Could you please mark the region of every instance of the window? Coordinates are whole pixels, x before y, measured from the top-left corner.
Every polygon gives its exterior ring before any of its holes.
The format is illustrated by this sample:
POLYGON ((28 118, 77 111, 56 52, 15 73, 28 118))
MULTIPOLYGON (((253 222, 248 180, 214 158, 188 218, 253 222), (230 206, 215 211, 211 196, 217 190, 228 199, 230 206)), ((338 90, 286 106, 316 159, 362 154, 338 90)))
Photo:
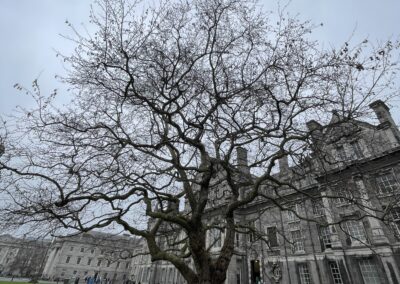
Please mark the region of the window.
POLYGON ((321 226, 319 229, 321 242, 324 250, 332 247, 331 234, 330 228, 327 226, 321 226))
POLYGON ((351 148, 354 154, 354 158, 360 159, 363 158, 363 152, 360 145, 359 141, 354 141, 350 143, 351 148))
POLYGON ((81 260, 81 257, 78 257, 77 260, 77 264, 80 264, 81 260))
POLYGON ((84 252, 84 248, 82 247, 81 246, 80 252, 84 253, 82 252, 84 252))
POLYGON ((109 259, 107 262, 107 267, 110 267, 111 263, 111 261, 109 259))
POLYGON ((345 161, 346 159, 346 153, 343 145, 336 147, 336 151, 339 159, 339 161, 345 161))
POLYGON ((94 252, 94 249, 91 249, 91 254, 95 253, 94 252))
POLYGON ((67 256, 66 261, 66 263, 69 263, 71 257, 69 256, 67 256))
POLYGON ((74 271, 73 274, 76 275, 77 273, 77 271, 74 271))
POLYGON ((268 243, 269 247, 277 247, 278 245, 277 232, 277 228, 275 227, 268 227, 267 230, 268 243))
POLYGON ((365 284, 379 284, 383 283, 380 277, 378 268, 375 263, 372 259, 364 259, 359 261, 360 268, 363 279, 365 284))
POLYGON ((367 241, 365 232, 364 227, 362 222, 358 220, 350 220, 343 223, 343 227, 344 231, 348 234, 353 245, 354 244, 360 243, 364 243, 367 241))
POLYGON ((299 252, 304 252, 304 243, 302 234, 300 226, 300 222, 295 222, 297 223, 293 223, 289 224, 289 228, 292 245, 292 249, 294 253, 299 252))
POLYGON ((296 204, 288 208, 288 210, 286 210, 287 220, 289 222, 297 222, 299 219, 300 218, 296 215, 299 215, 300 210, 301 206, 300 204, 296 204))
POLYGON ((386 174, 378 176, 376 180, 380 195, 381 194, 390 194, 397 190, 398 190, 398 183, 395 177, 392 173, 386 173, 386 174))
POLYGON ((300 281, 301 284, 311 284, 312 282, 311 277, 309 272, 308 267, 306 263, 302 263, 298 264, 298 265, 300 281))
POLYGON ((240 236, 238 232, 235 233, 236 242, 236 246, 239 247, 240 245, 240 236))
POLYGON ((216 228, 211 228, 209 232, 210 236, 210 245, 214 246, 215 247, 221 247, 222 242, 221 238, 221 234, 222 235, 220 230, 216 228))
POLYGON ((87 265, 91 265, 92 260, 93 259, 89 258, 87 264, 87 265))
POLYGON ((125 268, 128 268, 129 266, 129 262, 127 262, 125 268))
POLYGON ((116 268, 118 269, 120 265, 120 262, 117 262, 116 268))
POLYGON ((393 207, 389 212, 389 223, 395 236, 399 239, 400 239, 400 207, 393 207))
MULTIPOLYGON (((345 205, 350 204, 353 199, 353 197, 351 192, 349 189, 345 188, 341 187, 343 188, 337 188, 337 191, 334 196, 335 196, 335 201, 337 205, 345 205)), ((344 186, 343 184, 342 186, 344 186)))
POLYGON ((316 216, 324 216, 325 214, 325 210, 322 199, 316 199, 312 201, 313 209, 313 214, 316 216))
POLYGON ((330 270, 332 275, 333 281, 334 284, 343 284, 343 282, 340 271, 339 267, 336 261, 331 261, 330 263, 329 261, 330 270))
POLYGON ((104 255, 105 251, 106 250, 101 250, 100 254, 104 255))
POLYGON ((97 265, 98 266, 100 266, 102 261, 103 260, 98 260, 97 265))
POLYGON ((72 245, 70 248, 70 251, 73 251, 74 247, 72 245))

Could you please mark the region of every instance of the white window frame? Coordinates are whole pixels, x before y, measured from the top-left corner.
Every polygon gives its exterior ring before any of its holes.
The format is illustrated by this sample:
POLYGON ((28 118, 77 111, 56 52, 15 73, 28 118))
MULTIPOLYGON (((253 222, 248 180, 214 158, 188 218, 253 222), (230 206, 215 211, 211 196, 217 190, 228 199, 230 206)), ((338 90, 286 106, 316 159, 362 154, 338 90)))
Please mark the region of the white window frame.
POLYGON ((399 190, 399 182, 398 182, 396 177, 393 172, 387 172, 381 174, 376 177, 376 182, 378 189, 380 195, 390 195, 399 190))
POLYGON ((379 271, 377 264, 371 259, 369 258, 367 259, 363 259, 359 260, 359 265, 364 284, 383 284, 379 271))
POLYGON ((290 236, 292 245, 292 249, 293 253, 302 253, 305 251, 304 240, 304 236, 303 236, 300 224, 300 221, 299 221, 295 223, 290 223, 289 226, 290 236))
POLYGON ((350 237, 352 246, 353 245, 358 245, 367 243, 367 237, 364 226, 363 222, 360 220, 349 220, 344 222, 342 227, 349 237, 350 237))
POLYGON ((331 248, 332 244, 331 234, 332 236, 331 230, 329 226, 320 226, 320 237, 324 247, 324 249, 331 248))
POLYGON ((312 280, 311 275, 309 271, 307 263, 299 263, 298 266, 300 282, 302 284, 312 284, 312 280))
POLYGON ((338 261, 330 261, 329 263, 330 271, 332 276, 333 282, 335 284, 343 284, 343 280, 341 274, 340 268, 337 262, 338 261))

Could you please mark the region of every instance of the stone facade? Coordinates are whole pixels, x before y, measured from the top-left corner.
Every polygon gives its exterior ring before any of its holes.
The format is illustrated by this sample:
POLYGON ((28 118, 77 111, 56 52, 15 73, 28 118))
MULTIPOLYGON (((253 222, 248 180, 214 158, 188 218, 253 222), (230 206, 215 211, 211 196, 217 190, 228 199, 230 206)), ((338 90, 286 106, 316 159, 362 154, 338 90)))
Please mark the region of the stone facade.
POLYGON ((6 276, 31 277, 35 277, 41 274, 46 258, 46 254, 51 241, 47 240, 42 240, 26 238, 18 238, 8 235, 0 235, 0 275, 6 276))
POLYGON ((63 279, 80 278, 80 282, 84 283, 84 278, 88 276, 93 276, 96 272, 103 279, 108 279, 115 283, 121 283, 129 279, 131 257, 133 248, 136 246, 137 240, 127 236, 119 236, 97 232, 90 232, 77 235, 64 237, 55 239, 51 245, 49 252, 47 261, 43 271, 42 277, 54 280, 59 279, 63 279))
MULTIPOLYGON (((323 126, 314 120, 307 123, 313 142, 313 152, 308 158, 309 167, 290 167, 286 157, 279 161, 280 171, 276 174, 279 179, 294 182, 302 194, 292 188, 279 187, 279 197, 276 189, 272 189, 265 185, 265 194, 285 205, 284 211, 271 202, 259 199, 236 212, 237 223, 242 224, 254 229, 254 233, 236 234, 236 253, 230 263, 226 283, 233 284, 267 283, 298 284, 324 284, 361 283, 400 284, 400 132, 394 123, 387 106, 379 100, 370 105, 379 120, 378 126, 360 121, 349 121, 339 126, 334 126, 340 118, 335 112, 329 125, 323 126)), ((149 256, 136 256, 132 262, 132 274, 137 283, 185 283, 175 268, 164 262, 151 262, 149 256)), ((238 154, 240 161, 239 170, 246 173, 246 154, 241 149, 238 154)), ((212 204, 209 208, 209 219, 218 218, 211 208, 218 208, 217 204, 212 204)), ((222 239, 214 244, 213 248, 216 252, 223 241, 224 235, 222 231, 218 236, 222 239)), ((220 191, 213 194, 224 194, 223 182, 219 182, 220 191)), ((210 233, 209 240, 216 239, 210 233)))

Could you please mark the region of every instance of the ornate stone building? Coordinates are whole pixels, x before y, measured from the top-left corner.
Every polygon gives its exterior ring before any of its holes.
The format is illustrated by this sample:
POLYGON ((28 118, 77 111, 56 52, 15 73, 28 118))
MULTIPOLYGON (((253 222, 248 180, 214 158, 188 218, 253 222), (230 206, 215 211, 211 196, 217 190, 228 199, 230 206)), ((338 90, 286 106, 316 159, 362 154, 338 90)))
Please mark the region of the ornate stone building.
MULTIPOLYGON (((391 116, 388 107, 381 101, 377 101, 370 105, 379 120, 378 125, 352 120, 339 124, 340 117, 334 112, 331 122, 324 126, 315 121, 309 121, 307 125, 313 141, 312 151, 301 166, 290 166, 286 157, 279 161, 279 172, 275 177, 297 185, 297 189, 289 187, 271 188, 265 184, 265 195, 278 203, 260 199, 240 209, 236 214, 237 223, 247 227, 252 233, 236 234, 236 252, 231 261, 226 282, 230 284, 266 283, 305 284, 340 284, 344 283, 377 284, 400 284, 400 133, 391 116)), ((132 260, 132 275, 137 283, 185 283, 175 268, 168 263, 160 262, 151 263, 149 257, 139 256, 132 260)), ((213 244, 212 250, 217 252, 224 239, 224 231, 209 231, 208 241, 213 244)), ((239 148, 238 157, 241 166, 237 169, 246 173, 246 152, 239 148)), ((218 204, 210 205, 206 218, 212 220, 218 219, 218 204)), ((220 190, 215 191, 216 196, 224 196, 224 184, 219 183, 220 190)), ((145 245, 141 244, 145 253, 145 245)))
POLYGON ((67 279, 80 277, 82 283, 85 276, 92 276, 96 273, 104 279, 109 279, 114 283, 121 283, 128 279, 131 268, 130 265, 133 248, 136 247, 138 240, 125 235, 121 236, 96 232, 90 232, 77 235, 64 237, 55 239, 51 245, 46 263, 43 272, 43 278, 54 279, 67 279))

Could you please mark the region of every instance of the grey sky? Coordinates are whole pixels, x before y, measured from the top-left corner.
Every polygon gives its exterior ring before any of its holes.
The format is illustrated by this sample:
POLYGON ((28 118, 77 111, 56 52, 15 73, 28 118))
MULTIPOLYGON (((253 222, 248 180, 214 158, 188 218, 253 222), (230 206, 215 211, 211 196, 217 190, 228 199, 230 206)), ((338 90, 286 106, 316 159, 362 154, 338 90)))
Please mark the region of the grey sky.
MULTIPOLYGON (((60 84, 54 79, 54 74, 63 74, 63 68, 53 49, 57 49, 66 54, 72 51, 73 45, 68 41, 60 37, 59 34, 68 34, 69 30, 65 23, 66 18, 77 27, 83 22, 88 22, 88 17, 91 0, 0 0, 0 9, 1 13, 0 22, 0 115, 12 113, 16 105, 29 106, 31 100, 22 93, 12 87, 16 82, 29 87, 32 81, 40 75, 39 80, 43 94, 49 93, 55 88, 60 88, 60 84)), ((361 40, 367 37, 370 41, 385 40, 391 37, 397 38, 400 34, 399 0, 293 0, 288 9, 293 14, 299 13, 301 19, 309 19, 315 23, 324 23, 323 27, 317 30, 314 37, 327 45, 337 46, 348 40, 355 29, 354 40, 361 40)), ((397 107, 391 110, 395 115, 396 122, 400 123, 400 110, 400 99, 392 103, 397 107)), ((261 0, 262 4, 273 11, 276 7, 276 0, 261 0)))

